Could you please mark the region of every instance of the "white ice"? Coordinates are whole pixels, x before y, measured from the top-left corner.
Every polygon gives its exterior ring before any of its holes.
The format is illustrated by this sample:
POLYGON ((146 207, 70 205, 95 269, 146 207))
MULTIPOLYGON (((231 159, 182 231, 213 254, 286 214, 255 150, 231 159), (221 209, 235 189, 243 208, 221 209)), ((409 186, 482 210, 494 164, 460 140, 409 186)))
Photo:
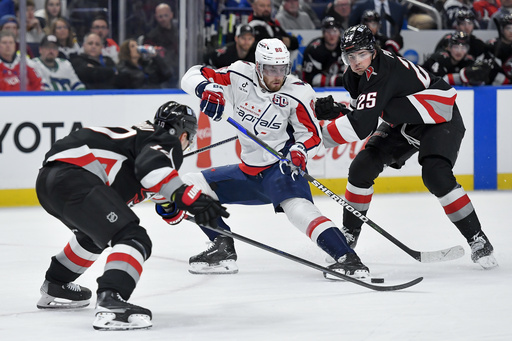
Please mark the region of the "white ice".
MULTIPOLYGON (((153 310, 153 326, 150 330, 115 332, 94 331, 92 327, 95 298, 86 309, 67 311, 45 311, 36 309, 40 286, 51 257, 63 248, 71 235, 63 225, 39 207, 15 208, 1 208, 0 273, 0 340, 76 341, 83 340, 138 340, 405 340, 512 340, 512 260, 511 191, 469 192, 486 233, 494 245, 499 267, 488 271, 471 262, 467 243, 446 217, 436 198, 426 193, 414 194, 375 195, 368 217, 411 248, 421 251, 433 251, 461 244, 467 253, 464 257, 450 262, 425 264, 417 262, 365 224, 356 250, 374 276, 385 277, 387 286, 423 276, 424 281, 411 288, 395 292, 375 292, 348 282, 336 282, 325 280, 319 271, 241 242, 236 242, 240 272, 235 275, 202 276, 188 274, 188 257, 205 249, 206 238, 197 227, 187 221, 174 228, 165 224, 153 211, 153 205, 143 203, 134 209, 149 232, 154 244, 152 257, 146 262, 141 279, 130 301, 153 310)), ((274 215, 271 206, 228 206, 232 215, 228 220, 234 232, 321 265, 326 265, 324 254, 311 241, 292 226, 283 214, 274 215)), ((102 256, 77 282, 95 290, 97 277, 101 275, 106 255, 102 256)), ((335 221, 340 222, 341 207, 329 198, 323 196, 314 198, 323 213, 335 221)))

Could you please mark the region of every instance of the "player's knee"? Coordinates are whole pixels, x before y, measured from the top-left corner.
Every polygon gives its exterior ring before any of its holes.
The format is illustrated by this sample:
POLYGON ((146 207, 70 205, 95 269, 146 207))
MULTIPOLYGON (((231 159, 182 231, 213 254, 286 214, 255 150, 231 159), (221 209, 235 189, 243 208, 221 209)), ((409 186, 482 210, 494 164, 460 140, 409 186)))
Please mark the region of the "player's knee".
POLYGON ((376 148, 368 148, 359 152, 359 153, 352 162, 349 168, 349 174, 348 176, 349 182, 358 187, 368 188, 373 185, 373 182, 383 170, 383 163, 380 154, 376 148))
POLYGON ((456 180, 453 174, 452 168, 448 160, 440 157, 427 157, 422 160, 422 178, 425 185, 429 191, 437 197, 442 197, 451 191, 457 184, 456 180))
POLYGON ((203 193, 208 195, 217 200, 218 200, 218 198, 216 194, 212 189, 210 186, 202 173, 188 173, 180 177, 185 184, 189 185, 193 185, 199 188, 203 193))
POLYGON ((150 257, 152 249, 152 243, 150 238, 145 229, 138 225, 132 224, 127 226, 116 234, 112 239, 112 246, 119 244, 123 244, 128 245, 136 249, 143 255, 145 260, 146 260, 150 257))

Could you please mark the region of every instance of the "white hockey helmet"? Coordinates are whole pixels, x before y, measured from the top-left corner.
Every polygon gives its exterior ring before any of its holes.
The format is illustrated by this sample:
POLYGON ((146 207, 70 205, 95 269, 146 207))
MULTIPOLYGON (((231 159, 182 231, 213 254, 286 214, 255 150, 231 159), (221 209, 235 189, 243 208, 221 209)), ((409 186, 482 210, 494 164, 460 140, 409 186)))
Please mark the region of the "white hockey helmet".
POLYGON ((263 86, 266 86, 263 80, 264 68, 265 65, 274 66, 284 66, 284 68, 279 68, 285 77, 290 74, 291 67, 290 60, 290 54, 285 44, 281 40, 274 38, 270 39, 263 39, 258 42, 255 53, 256 71, 259 78, 263 86))

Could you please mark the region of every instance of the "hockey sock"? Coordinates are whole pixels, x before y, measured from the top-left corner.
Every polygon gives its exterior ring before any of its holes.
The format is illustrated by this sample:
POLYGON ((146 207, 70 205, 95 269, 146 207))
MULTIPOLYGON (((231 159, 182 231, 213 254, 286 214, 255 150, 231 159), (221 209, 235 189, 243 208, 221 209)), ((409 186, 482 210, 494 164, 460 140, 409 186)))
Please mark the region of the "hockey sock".
MULTIPOLYGON (((361 213, 365 215, 369 208, 373 193, 374 193, 373 186, 369 188, 363 188, 357 187, 353 185, 349 182, 346 187, 345 198, 348 204, 361 213)), ((343 215, 343 226, 344 226, 352 230, 360 229, 363 223, 361 219, 348 210, 344 210, 343 215)))

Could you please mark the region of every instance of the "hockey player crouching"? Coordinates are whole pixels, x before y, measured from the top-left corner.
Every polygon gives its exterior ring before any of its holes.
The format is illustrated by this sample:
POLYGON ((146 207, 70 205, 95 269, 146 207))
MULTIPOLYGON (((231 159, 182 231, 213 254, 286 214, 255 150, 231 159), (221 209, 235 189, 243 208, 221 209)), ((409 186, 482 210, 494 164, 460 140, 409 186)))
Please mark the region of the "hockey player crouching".
POLYGON ((194 213, 196 221, 215 226, 218 216, 229 217, 227 211, 215 200, 193 187, 184 184, 177 173, 183 161, 183 152, 192 142, 197 130, 197 120, 193 111, 187 106, 172 101, 164 104, 158 109, 153 122, 147 121, 131 127, 97 127, 83 128, 56 142, 46 155, 36 183, 36 191, 42 207, 49 213, 63 222, 74 234, 64 250, 53 257, 41 289, 42 296, 37 304, 38 308, 62 309, 86 307, 89 303, 92 291, 73 282, 88 269, 107 247, 112 247, 102 275, 98 280, 96 316, 92 327, 102 330, 120 330, 152 327, 150 310, 127 302, 135 288, 141 274, 144 262, 151 256, 152 243, 145 229, 139 225, 139 219, 129 207, 141 202, 157 194, 165 200, 174 202, 178 209, 194 213))
MULTIPOLYGON (((290 75, 290 55, 284 43, 277 39, 263 39, 257 45, 255 55, 256 64, 238 61, 225 68, 216 70, 198 65, 189 69, 182 79, 181 86, 185 92, 198 96, 201 100, 201 111, 217 122, 222 118, 226 97, 233 109, 232 118, 246 129, 254 133, 272 148, 287 156, 291 162, 281 164, 276 158, 246 135, 238 131, 238 137, 241 144, 241 163, 218 167, 187 175, 183 181, 198 186, 206 193, 226 204, 260 205, 272 203, 276 212, 284 212, 292 224, 302 232, 337 262, 331 265, 331 269, 353 277, 368 277, 369 270, 350 247, 337 225, 322 214, 313 203, 308 181, 298 174, 298 169, 305 170, 307 161, 315 155, 322 142, 319 124, 313 114, 315 94, 311 86, 290 75)), ((208 250, 190 258, 189 271, 196 274, 213 273, 236 273, 238 269, 236 262, 237 257, 232 239, 207 230, 203 229, 213 243, 208 250)), ((218 225, 229 230, 229 226, 220 218, 218 225)))
MULTIPOLYGON (((372 135, 365 147, 354 159, 350 166, 345 196, 348 203, 365 215, 372 199, 374 181, 387 165, 398 170, 417 152, 422 171, 423 182, 430 192, 437 197, 447 216, 465 238, 471 247, 471 259, 486 269, 498 266, 493 254, 493 247, 483 231, 470 199, 453 174, 453 169, 465 130, 461 115, 455 101, 457 92, 441 78, 437 77, 403 58, 377 48, 371 31, 365 25, 357 25, 346 30, 342 39, 343 60, 349 67, 345 73, 343 83, 351 98, 352 111, 342 104, 334 103, 332 96, 318 99, 316 103, 317 118, 321 120, 333 120, 322 128, 324 143, 327 148, 354 141, 362 140, 372 135), (378 125, 380 117, 385 121, 378 125)), ((343 218, 343 230, 353 249, 361 231, 362 221, 345 210, 343 218)))

